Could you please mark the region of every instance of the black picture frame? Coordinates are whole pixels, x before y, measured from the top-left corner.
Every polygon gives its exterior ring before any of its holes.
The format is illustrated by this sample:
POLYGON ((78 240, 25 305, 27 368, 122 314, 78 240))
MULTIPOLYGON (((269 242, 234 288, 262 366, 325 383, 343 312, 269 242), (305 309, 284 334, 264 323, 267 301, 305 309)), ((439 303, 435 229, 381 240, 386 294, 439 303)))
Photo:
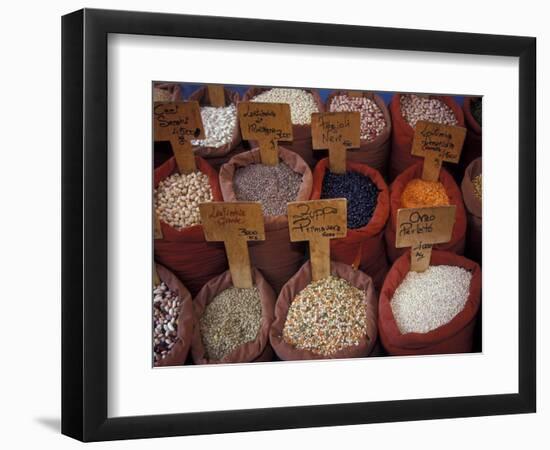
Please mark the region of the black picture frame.
POLYGON ((536 38, 478 34, 233 18, 84 9, 62 17, 62 433, 83 441, 92 441, 342 425, 536 412, 536 57, 536 38), (508 56, 519 57, 519 292, 519 392, 511 394, 323 405, 112 418, 107 417, 107 155, 107 37, 109 33, 202 38, 248 41, 508 56))

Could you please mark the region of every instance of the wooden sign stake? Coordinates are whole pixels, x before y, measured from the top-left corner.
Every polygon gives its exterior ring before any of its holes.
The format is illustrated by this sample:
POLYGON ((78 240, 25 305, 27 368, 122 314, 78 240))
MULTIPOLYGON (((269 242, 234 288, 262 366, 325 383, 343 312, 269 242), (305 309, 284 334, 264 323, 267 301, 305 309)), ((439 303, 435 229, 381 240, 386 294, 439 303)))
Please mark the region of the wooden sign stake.
POLYGON ((360 112, 331 112, 327 113, 313 113, 311 117, 312 135, 313 150, 328 149, 329 155, 329 166, 331 172, 341 174, 346 172, 346 153, 348 148, 356 148, 360 146, 360 112))
POLYGON ((300 202, 291 202, 287 204, 290 236, 292 242, 301 241, 309 241, 310 258, 312 269, 312 280, 316 281, 330 276, 330 239, 346 237, 347 231, 347 202, 345 198, 336 199, 315 200, 300 202))
POLYGON ((459 161, 466 133, 466 128, 438 124, 425 121, 418 121, 415 127, 415 131, 411 153, 412 155, 424 158, 422 178, 427 181, 437 181, 439 178, 439 174, 444 161, 455 163, 459 161))
POLYGON ((156 265, 153 261, 153 289, 161 284, 161 281, 156 268, 156 265))
POLYGON ((188 102, 155 102, 153 117, 154 140, 159 141, 166 140, 170 141, 177 165, 180 173, 187 174, 196 171, 196 165, 192 147, 191 140, 196 139, 204 139, 205 136, 198 102, 194 101, 188 102))
POLYGON ((225 93, 223 85, 207 85, 208 96, 210 101, 211 106, 216 107, 225 107, 225 93))
POLYGON ((267 165, 277 165, 279 161, 278 152, 278 141, 292 141, 293 137, 292 125, 290 117, 290 108, 289 104, 279 103, 240 102, 238 105, 238 111, 242 136, 247 140, 254 140, 258 141, 260 151, 261 163, 267 165))
POLYGON ((423 272, 429 267, 433 245, 441 243, 449 242, 451 238, 455 220, 456 209, 455 205, 424 208, 402 208, 397 211, 396 248, 411 247, 411 270, 417 272, 423 272))
POLYGON ((236 288, 251 288, 253 284, 247 241, 265 241, 265 235, 262 206, 259 202, 210 202, 199 204, 199 208, 206 241, 223 241, 226 251, 233 284, 236 288))

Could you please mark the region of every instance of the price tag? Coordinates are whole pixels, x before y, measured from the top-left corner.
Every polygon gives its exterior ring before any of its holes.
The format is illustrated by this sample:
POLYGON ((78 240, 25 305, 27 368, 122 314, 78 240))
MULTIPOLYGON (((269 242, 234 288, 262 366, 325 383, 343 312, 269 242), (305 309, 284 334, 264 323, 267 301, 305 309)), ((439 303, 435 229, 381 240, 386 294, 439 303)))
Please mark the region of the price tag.
POLYGON ((315 113, 311 114, 312 138, 313 149, 328 149, 329 153, 329 166, 331 172, 341 174, 346 172, 346 153, 348 148, 356 148, 360 146, 360 112, 329 112, 327 113, 315 113))
POLYGON ((238 104, 238 110, 242 136, 247 140, 255 140, 259 142, 261 160, 262 164, 269 165, 278 165, 278 141, 292 141, 293 137, 292 125, 290 117, 290 105, 282 103, 270 103, 242 102, 238 104))
POLYGON ((195 139, 204 139, 205 135, 202 123, 199 104, 195 101, 188 102, 154 102, 154 108, 153 119, 154 141, 170 141, 180 173, 188 174, 196 170, 195 159, 192 148, 191 141, 195 139))
POLYGON ((396 248, 411 247, 411 270, 418 272, 424 272, 429 266, 433 244, 449 242, 451 238, 455 220, 456 209, 455 205, 426 208, 402 208, 398 210, 397 215, 396 244, 396 248))
POLYGON ((330 239, 346 237, 347 231, 347 202, 345 198, 336 199, 316 200, 298 202, 291 202, 287 204, 290 237, 292 242, 301 241, 309 241, 309 245, 313 282, 330 276, 330 239))
POLYGON ((207 85, 207 89, 210 105, 216 107, 225 107, 225 93, 223 85, 207 85))
POLYGON ((234 287, 249 288, 253 286, 249 254, 247 241, 265 241, 265 234, 262 208, 260 202, 209 202, 199 204, 199 208, 206 241, 223 241, 225 246, 230 270, 234 287))
POLYGON ((466 128, 438 124, 425 121, 418 121, 416 125, 411 154, 415 156, 423 157, 424 161, 422 179, 429 181, 437 181, 439 178, 439 172, 444 161, 455 163, 459 161, 466 133, 466 128))

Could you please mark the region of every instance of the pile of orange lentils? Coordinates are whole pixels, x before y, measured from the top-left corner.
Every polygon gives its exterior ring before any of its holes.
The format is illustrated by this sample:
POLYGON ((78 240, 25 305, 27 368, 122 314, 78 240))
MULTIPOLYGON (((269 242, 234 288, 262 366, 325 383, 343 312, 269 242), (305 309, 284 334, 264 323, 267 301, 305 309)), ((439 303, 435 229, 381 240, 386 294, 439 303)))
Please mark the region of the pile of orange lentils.
POLYGON ((401 195, 401 205, 405 208, 413 208, 439 206, 446 206, 450 204, 450 200, 442 183, 438 181, 427 181, 420 179, 412 179, 406 186, 401 195))

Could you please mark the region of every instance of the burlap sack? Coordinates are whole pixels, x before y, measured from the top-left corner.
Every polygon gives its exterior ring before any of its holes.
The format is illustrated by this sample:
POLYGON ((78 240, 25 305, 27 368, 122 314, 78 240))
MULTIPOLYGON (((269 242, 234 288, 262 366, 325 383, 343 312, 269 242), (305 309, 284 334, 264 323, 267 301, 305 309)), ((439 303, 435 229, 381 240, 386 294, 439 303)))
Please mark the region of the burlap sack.
POLYGON ((467 217, 468 227, 466 237, 466 244, 465 255, 477 262, 481 263, 482 259, 482 201, 477 198, 474 193, 474 186, 472 182, 474 178, 482 173, 482 160, 481 156, 470 163, 465 172, 461 185, 467 217))
MULTIPOLYGON (((402 193, 409 181, 415 178, 421 178, 422 172, 423 162, 418 162, 407 169, 393 181, 390 187, 390 217, 385 232, 386 250, 388 259, 392 262, 408 250, 405 248, 395 248, 397 216, 397 212, 401 207, 401 197, 402 193)), ((456 206, 455 222, 450 242, 442 244, 436 244, 433 248, 463 255, 465 243, 466 227, 467 221, 461 191, 452 177, 443 167, 440 172, 439 180, 443 185, 449 198, 451 204, 456 206)))
POLYGON ((160 280, 173 292, 177 293, 180 299, 180 306, 178 320, 177 340, 172 348, 166 356, 155 364, 155 366, 177 366, 185 363, 192 341, 194 320, 192 298, 190 293, 174 274, 160 264, 156 264, 156 270, 160 280))
MULTIPOLYGON (((249 250, 252 265, 260 270, 268 282, 274 289, 278 293, 281 288, 303 263, 306 246, 305 242, 291 242, 288 227, 288 219, 286 215, 278 216, 264 216, 265 241, 249 242, 249 250)), ((234 157, 220 169, 219 182, 224 201, 228 202, 237 201, 233 186, 233 179, 235 171, 239 168, 252 164, 261 164, 259 148, 239 154, 234 157)), ((303 177, 296 201, 310 200, 312 185, 312 175, 308 166, 298 154, 279 146, 279 158, 296 172, 301 173, 303 177)))
POLYGON ((412 355, 462 353, 472 351, 474 330, 481 301, 481 270, 478 264, 465 258, 452 253, 433 250, 430 265, 446 265, 462 267, 472 272, 469 297, 463 310, 454 317, 450 322, 427 333, 400 333, 391 308, 391 301, 396 290, 410 270, 410 251, 401 256, 392 266, 387 276, 380 294, 378 324, 381 341, 384 348, 391 355, 412 355))
MULTIPOLYGON (((160 220, 163 239, 154 239, 154 246, 155 260, 171 270, 185 285, 194 296, 208 280, 225 271, 228 267, 223 243, 205 241, 202 225, 190 226, 179 231, 160 220)), ((208 175, 213 194, 213 201, 223 201, 217 174, 203 158, 195 157, 199 171, 208 175)), ((154 185, 156 189, 160 181, 178 171, 175 158, 171 158, 154 171, 154 185)))
MULTIPOLYGON (((389 180, 392 181, 402 172, 410 166, 423 159, 410 154, 414 135, 414 130, 403 117, 401 113, 400 100, 401 94, 395 94, 392 99, 390 104, 390 108, 392 123, 392 149, 390 159, 390 163, 389 180)), ((457 126, 464 127, 464 115, 460 107, 451 96, 438 96, 434 95, 429 97, 440 100, 451 108, 458 122, 457 126)))
MULTIPOLYGON (((308 164, 310 168, 313 168, 317 160, 312 147, 311 127, 310 123, 305 125, 293 125, 293 140, 290 142, 280 142, 288 149, 300 155, 304 161, 308 164)), ((256 96, 263 92, 272 89, 270 88, 251 87, 245 94, 242 101, 249 101, 256 96)), ((312 94, 319 110, 319 112, 324 112, 324 105, 317 90, 313 89, 302 89, 312 94)), ((250 141, 251 148, 258 147, 258 143, 255 141, 250 141)))
POLYGON ((240 346, 220 360, 213 360, 208 358, 202 339, 200 329, 200 320, 208 304, 221 292, 233 286, 230 272, 227 271, 217 276, 206 283, 193 301, 194 307, 194 330, 191 350, 194 363, 199 364, 237 363, 267 361, 272 360, 273 352, 269 343, 269 330, 274 318, 274 309, 276 298, 274 291, 257 269, 252 268, 253 284, 259 289, 262 307, 262 316, 260 328, 256 339, 240 346))
MULTIPOLYGON (((222 157, 226 155, 239 145, 241 141, 240 125, 237 114, 237 118, 233 132, 232 139, 229 143, 219 147, 195 146, 193 149, 196 155, 209 159, 222 157)), ((211 106, 209 95, 206 87, 201 87, 190 95, 189 100, 193 100, 198 102, 200 106, 211 106)), ((224 87, 225 99, 226 105, 228 106, 232 104, 236 105, 240 98, 239 94, 224 87)))
POLYGON ((311 281, 311 266, 309 260, 300 269, 285 285, 279 294, 275 308, 275 318, 270 331, 270 341, 273 348, 278 357, 283 360, 299 360, 365 357, 370 355, 375 347, 377 339, 377 298, 371 278, 362 272, 342 263, 331 261, 331 275, 341 278, 365 292, 365 307, 367 318, 367 335, 363 337, 358 345, 345 348, 331 355, 320 355, 307 350, 298 349, 284 341, 282 335, 289 307, 294 299, 311 281))
MULTIPOLYGON (((391 117, 387 106, 383 99, 375 93, 369 92, 362 92, 361 95, 374 101, 378 106, 384 115, 386 126, 380 135, 370 141, 361 139, 360 143, 360 147, 356 149, 350 149, 345 153, 348 161, 363 163, 368 165, 379 172, 385 177, 387 172, 387 168, 391 145, 391 117)), ((334 91, 328 97, 325 106, 325 111, 331 111, 330 106, 334 97, 341 95, 347 95, 347 91, 334 91)), ((323 152, 316 151, 316 156, 322 154, 323 152)))
MULTIPOLYGON (((356 229, 348 229, 346 237, 330 240, 331 259, 358 268, 373 278, 376 289, 380 289, 389 267, 387 261, 383 233, 389 217, 390 209, 389 190, 384 180, 378 171, 365 164, 347 161, 347 170, 357 172, 367 176, 375 183, 379 190, 377 206, 371 219, 366 226, 356 229)), ((321 199, 323 180, 329 164, 328 159, 323 159, 317 164, 313 173, 313 186, 311 200, 321 199)))

